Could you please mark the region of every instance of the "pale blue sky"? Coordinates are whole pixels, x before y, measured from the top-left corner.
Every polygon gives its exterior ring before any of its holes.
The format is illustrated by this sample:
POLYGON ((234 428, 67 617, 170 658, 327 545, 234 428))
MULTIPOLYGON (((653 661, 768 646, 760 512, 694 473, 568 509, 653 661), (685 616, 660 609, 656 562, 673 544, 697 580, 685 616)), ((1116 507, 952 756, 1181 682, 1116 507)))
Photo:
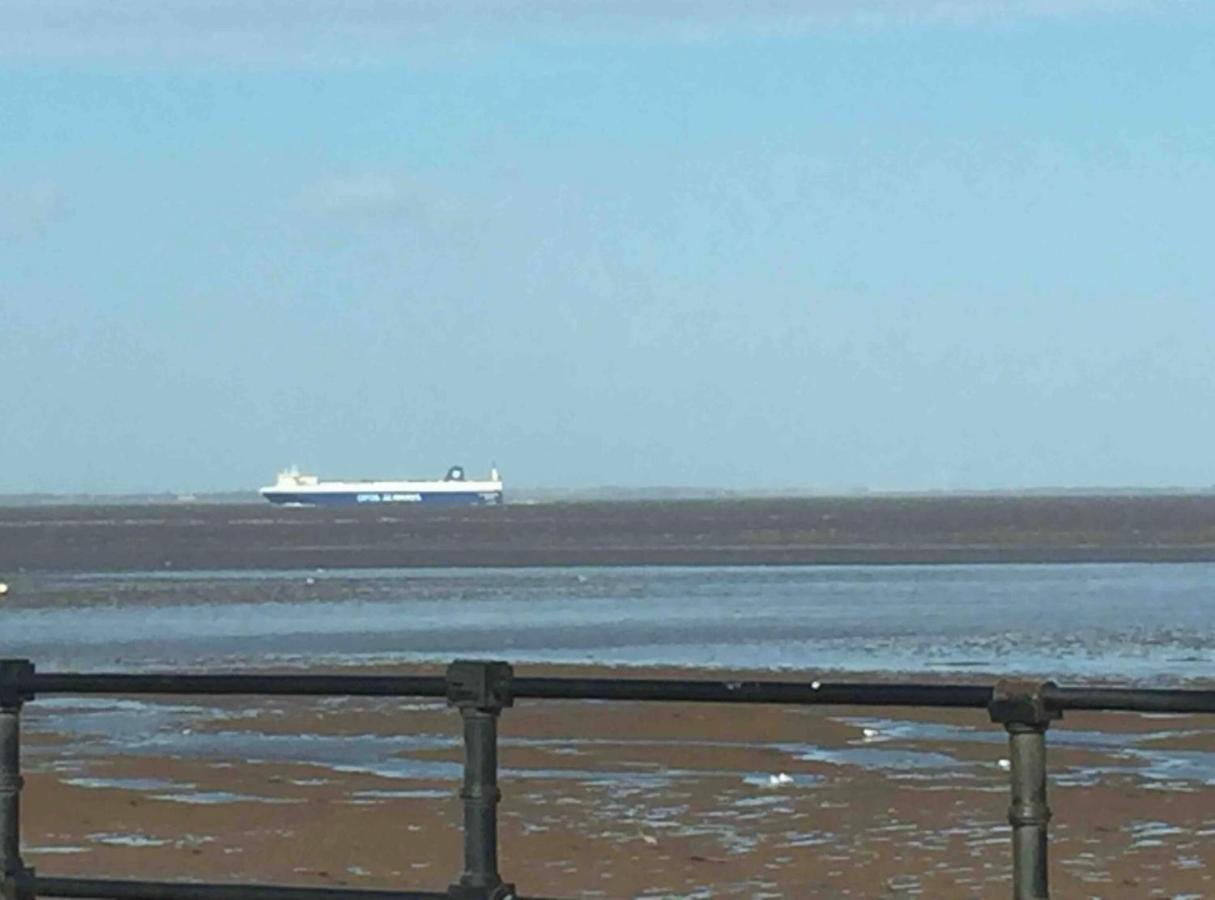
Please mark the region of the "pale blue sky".
POLYGON ((292 461, 327 476, 431 475, 459 460, 476 473, 496 461, 510 486, 691 485, 903 489, 1215 484, 1215 256, 1211 240, 1215 190, 1215 6, 1204 2, 854 0, 772 2, 742 14, 730 2, 438 0, 241 0, 0 0, 0 492, 254 488, 292 461))

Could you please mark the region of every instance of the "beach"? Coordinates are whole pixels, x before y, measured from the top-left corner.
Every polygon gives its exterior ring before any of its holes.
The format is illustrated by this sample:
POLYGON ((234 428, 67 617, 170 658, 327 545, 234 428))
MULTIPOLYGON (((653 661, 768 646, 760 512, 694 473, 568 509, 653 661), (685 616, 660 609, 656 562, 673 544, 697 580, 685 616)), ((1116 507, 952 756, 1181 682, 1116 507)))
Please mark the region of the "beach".
MULTIPOLYGON (((504 712, 501 723, 501 871, 527 897, 1007 897, 1011 884, 1005 737, 983 712, 550 701, 523 702, 504 712)), ((25 856, 45 874, 84 874, 163 879, 231 880, 443 890, 460 871, 459 721, 442 703, 374 700, 189 700, 30 704, 26 724, 25 856)), ((1215 723, 1198 717, 1076 713, 1050 731, 1051 878, 1059 896, 1199 898, 1215 893, 1215 814, 1208 799, 1215 780, 1215 723)), ((586 674, 588 669, 522 669, 520 674, 586 674)))
MULTIPOLYGON (((931 498, 594 504, 449 511, 279 509, 248 506, 2 508, 0 558, 11 591, 3 606, 0 654, 32 659, 40 671, 440 672, 456 656, 511 660, 520 674, 990 683, 1004 674, 1057 679, 1062 683, 1211 687, 1213 667, 1211 498, 1195 497, 931 498)), ((980 711, 521 701, 501 717, 501 872, 525 896, 580 898, 1005 898, 1011 885, 1006 736, 980 711)), ((27 704, 23 716, 24 858, 42 874, 444 890, 460 873, 459 715, 426 700, 45 697, 27 704)), ((1208 717, 1072 713, 1050 730, 1051 878, 1057 897, 1196 899, 1215 895, 1215 723, 1208 717)))

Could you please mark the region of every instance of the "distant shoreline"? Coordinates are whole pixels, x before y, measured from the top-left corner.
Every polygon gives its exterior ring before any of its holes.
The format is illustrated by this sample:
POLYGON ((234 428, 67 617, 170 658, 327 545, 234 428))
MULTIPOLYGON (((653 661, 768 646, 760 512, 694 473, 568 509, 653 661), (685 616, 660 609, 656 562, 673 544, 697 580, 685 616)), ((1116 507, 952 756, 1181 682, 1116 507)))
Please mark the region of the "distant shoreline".
MULTIPOLYGON (((678 486, 630 488, 611 485, 585 488, 553 488, 539 487, 507 489, 507 503, 527 505, 566 503, 708 501, 897 499, 916 498, 955 499, 990 498, 1215 497, 1215 485, 1204 487, 1167 486, 1163 487, 1057 487, 969 489, 882 489, 822 490, 811 488, 733 489, 678 486)), ((0 493, 0 508, 19 508, 81 506, 117 506, 262 505, 266 502, 256 489, 204 492, 66 493, 0 493)))
POLYGON ((0 508, 0 577, 25 572, 478 567, 825 565, 1025 563, 1215 562, 1215 494, 1124 496, 875 496, 729 500, 595 501, 434 510, 400 505, 324 509, 275 507, 268 504, 77 505, 0 508))

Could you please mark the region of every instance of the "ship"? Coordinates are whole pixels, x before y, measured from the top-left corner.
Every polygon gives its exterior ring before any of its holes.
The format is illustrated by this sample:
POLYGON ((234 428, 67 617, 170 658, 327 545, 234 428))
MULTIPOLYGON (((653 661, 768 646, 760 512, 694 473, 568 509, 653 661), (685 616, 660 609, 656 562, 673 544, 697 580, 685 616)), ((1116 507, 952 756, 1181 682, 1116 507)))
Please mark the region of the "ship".
POLYGON ((370 480, 322 481, 317 476, 304 474, 294 467, 279 472, 274 485, 261 488, 258 492, 270 503, 299 506, 335 506, 392 503, 406 503, 464 505, 497 505, 503 503, 503 484, 497 469, 493 466, 486 480, 468 480, 463 466, 451 466, 442 480, 370 480))

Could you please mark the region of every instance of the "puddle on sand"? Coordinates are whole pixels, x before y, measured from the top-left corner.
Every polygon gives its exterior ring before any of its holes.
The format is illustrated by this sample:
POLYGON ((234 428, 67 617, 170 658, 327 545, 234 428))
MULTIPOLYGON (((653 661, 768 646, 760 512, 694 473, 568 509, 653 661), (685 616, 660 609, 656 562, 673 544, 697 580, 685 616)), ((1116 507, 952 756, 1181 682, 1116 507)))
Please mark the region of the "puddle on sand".
POLYGON ((1141 821, 1134 823, 1131 827, 1132 847, 1136 848, 1164 846, 1166 842, 1163 838, 1183 834, 1184 830, 1167 822, 1157 821, 1141 821))
POLYGON ((966 778, 978 764, 959 760, 951 755, 935 750, 900 749, 865 746, 838 748, 828 748, 810 745, 797 745, 781 744, 780 749, 795 756, 799 760, 837 765, 852 765, 867 769, 891 772, 902 772, 918 770, 947 771, 966 778))
POLYGON ((355 798, 378 799, 390 800, 395 799, 450 799, 453 795, 451 791, 436 789, 420 789, 382 790, 362 790, 353 792, 350 796, 355 798))
POLYGON ((304 800, 296 798, 283 798, 248 795, 223 791, 195 791, 197 792, 152 794, 151 799, 160 800, 189 805, 219 805, 233 803, 256 803, 274 805, 287 805, 303 803, 304 800))
POLYGON ((48 845, 46 846, 22 846, 22 853, 28 855, 68 855, 92 852, 90 848, 72 845, 48 845))
POLYGON ((64 785, 94 789, 113 789, 143 791, 161 791, 178 789, 189 790, 194 788, 194 784, 184 784, 162 779, 150 778, 130 778, 82 777, 74 777, 61 780, 64 785))
MULTIPOLYGON (((784 772, 775 774, 757 773, 749 774, 743 777, 743 783, 753 787, 757 787, 765 790, 778 791, 790 788, 808 787, 820 784, 824 781, 823 776, 801 773, 790 775, 784 772)), ((765 798, 755 798, 752 803, 756 804, 768 802, 765 798)))
POLYGON ((86 835, 86 839, 96 843, 108 846, 137 847, 158 847, 170 845, 172 841, 168 839, 155 838, 139 833, 123 833, 110 832, 106 833, 93 833, 86 835))
MULTIPOLYGON (((1107 761, 1099 765, 1070 766, 1053 764, 1050 772, 1051 782, 1065 786, 1087 786, 1096 784, 1109 775, 1127 775, 1141 779, 1151 786, 1185 790, 1215 785, 1215 751, 1154 749, 1152 745, 1157 741, 1203 733, 1191 730, 1166 730, 1131 734, 1059 728, 1050 732, 1048 745, 1052 747, 1090 750, 1109 753, 1107 761)), ((978 743, 1002 748, 1006 742, 1005 735, 992 729, 872 717, 843 717, 836 720, 860 728, 861 734, 850 743, 850 747, 817 754, 825 761, 839 763, 850 762, 867 768, 910 769, 955 768, 963 775, 965 767, 976 765, 953 760, 935 751, 899 750, 909 755, 902 759, 896 756, 885 758, 874 752, 875 746, 887 743, 978 743)))

